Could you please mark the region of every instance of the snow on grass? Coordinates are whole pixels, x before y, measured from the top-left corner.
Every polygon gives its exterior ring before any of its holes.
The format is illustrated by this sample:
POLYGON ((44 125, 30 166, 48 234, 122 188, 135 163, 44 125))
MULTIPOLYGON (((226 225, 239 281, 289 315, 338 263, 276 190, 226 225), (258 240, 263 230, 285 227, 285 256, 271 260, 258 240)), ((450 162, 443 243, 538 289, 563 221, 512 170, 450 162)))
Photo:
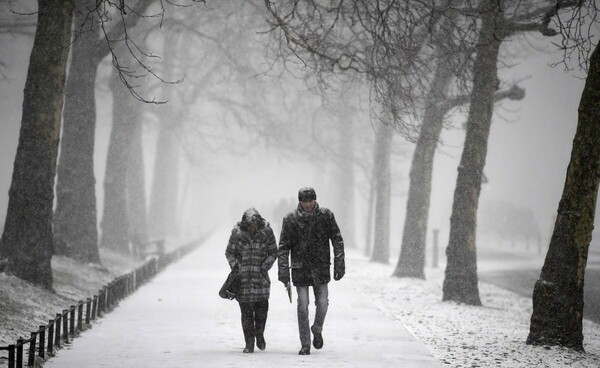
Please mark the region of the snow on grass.
POLYGON ((476 307, 450 302, 442 302, 442 286, 444 275, 444 266, 437 268, 426 268, 427 280, 391 277, 394 267, 370 262, 363 257, 350 253, 347 257, 352 269, 348 269, 346 278, 355 285, 357 290, 376 303, 388 315, 403 325, 418 339, 425 343, 439 360, 452 367, 561 367, 565 366, 578 367, 600 367, 600 325, 584 320, 583 330, 586 354, 559 347, 531 346, 525 344, 529 329, 529 322, 532 311, 532 303, 531 299, 486 283, 479 282, 480 295, 483 307, 476 307))
MULTIPOLYGON (((0 346, 14 345, 19 337, 29 338, 32 331, 37 331, 40 325, 47 325, 49 320, 55 318, 56 314, 77 304, 79 300, 84 300, 98 293, 98 290, 115 278, 134 269, 140 262, 102 248, 101 253, 102 262, 106 267, 95 264, 84 264, 63 256, 56 256, 52 257, 53 279, 53 291, 37 287, 16 277, 0 273, 0 346)), ((0 365, 4 364, 7 355, 6 351, 0 351, 0 365)))
MULTIPOLYGON (((391 277, 394 266, 370 262, 356 252, 347 251, 347 272, 343 282, 353 283, 357 291, 376 304, 384 313, 404 326, 418 339, 425 343, 440 361, 452 367, 558 367, 569 366, 577 368, 600 367, 600 325, 584 320, 583 329, 585 354, 558 347, 530 346, 525 344, 532 310, 531 299, 483 282, 478 283, 483 307, 476 307, 441 301, 445 265, 435 268, 426 267, 427 280, 391 277)), ((0 274, 0 347, 15 342, 19 336, 28 337, 30 332, 35 330, 65 308, 96 293, 99 288, 116 277, 131 270, 137 265, 133 262, 115 254, 103 253, 102 257, 107 268, 79 263, 64 257, 53 257, 55 293, 40 289, 14 277, 0 274)), ((518 256, 527 265, 517 265, 513 258, 507 264, 515 267, 539 265, 540 261, 518 256)), ((488 265, 482 260, 479 264, 480 269, 501 269, 497 263, 488 265)), ((6 359, 0 359, 0 365, 6 364, 6 359)))

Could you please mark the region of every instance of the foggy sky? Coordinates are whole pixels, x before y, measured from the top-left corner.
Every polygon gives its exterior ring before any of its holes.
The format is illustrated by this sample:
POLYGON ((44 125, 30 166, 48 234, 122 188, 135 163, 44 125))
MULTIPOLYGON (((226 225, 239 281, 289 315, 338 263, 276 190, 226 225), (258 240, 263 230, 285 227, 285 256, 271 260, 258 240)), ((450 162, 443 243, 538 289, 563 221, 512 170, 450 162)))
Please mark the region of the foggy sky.
MULTIPOLYGON (((525 100, 515 102, 506 102, 494 114, 485 169, 489 182, 483 185, 480 202, 503 200, 534 210, 546 247, 561 194, 577 121, 577 108, 584 81, 571 74, 564 73, 560 67, 551 68, 546 64, 556 60, 557 55, 537 55, 530 57, 520 65, 502 71, 503 75, 517 80, 531 76, 521 84, 526 90, 525 100)), ((282 198, 294 199, 299 187, 311 185, 316 188, 320 203, 335 210, 332 177, 319 166, 301 159, 295 160, 282 159, 277 150, 248 146, 246 156, 232 156, 225 152, 214 155, 212 166, 220 168, 218 173, 212 169, 208 174, 199 168, 185 167, 183 175, 192 179, 190 183, 196 190, 192 200, 186 203, 184 227, 221 225, 229 227, 247 207, 254 206, 271 222, 276 223, 281 219, 272 219, 272 206, 282 198)), ((0 81, 0 110, 2 114, 0 137, 0 225, 4 221, 21 116, 21 109, 26 70, 32 40, 25 37, 2 37, 0 57, 6 64, 7 79, 0 81)), ((430 215, 430 229, 440 228, 443 246, 447 241, 451 204, 464 135, 464 130, 456 128, 441 135, 445 145, 438 149, 435 162, 430 215)), ((109 103, 102 101, 98 105, 98 118, 95 156, 98 203, 102 203, 102 186, 110 126, 109 103)), ((394 247, 399 247, 405 208, 409 162, 409 158, 397 169, 405 180, 394 184, 394 193, 399 194, 394 198, 391 241, 394 247)), ((358 242, 362 242, 363 220, 366 206, 365 199, 357 194, 357 210, 358 242)), ((463 115, 454 117, 457 127, 467 119, 463 115)), ((397 136, 396 144, 406 144, 397 136)), ((148 184, 151 172, 146 170, 148 184)), ((99 208, 99 220, 103 211, 99 208)), ((151 168, 149 156, 147 166, 151 168)))

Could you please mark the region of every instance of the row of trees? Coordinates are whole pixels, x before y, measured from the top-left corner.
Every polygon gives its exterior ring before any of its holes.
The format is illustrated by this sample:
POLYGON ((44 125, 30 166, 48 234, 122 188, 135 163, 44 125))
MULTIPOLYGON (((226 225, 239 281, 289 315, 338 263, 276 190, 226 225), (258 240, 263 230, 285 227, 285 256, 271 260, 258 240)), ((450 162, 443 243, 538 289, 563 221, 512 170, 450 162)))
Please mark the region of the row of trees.
MULTIPOLYGON (((568 56, 579 55, 588 72, 571 162, 546 263, 535 290, 530 343, 556 343, 582 350, 581 319, 584 275, 598 185, 599 135, 595 117, 597 60, 584 25, 595 24, 595 3, 578 1, 446 0, 427 2, 393 1, 248 1, 242 6, 192 7, 165 17, 169 3, 160 0, 129 3, 90 0, 74 5, 71 1, 39 0, 37 25, 25 89, 22 123, 0 252, 9 272, 44 287, 52 288, 51 258, 55 251, 88 262, 99 262, 98 244, 122 251, 153 238, 163 237, 177 227, 178 205, 183 195, 177 192, 179 149, 195 165, 205 165, 198 150, 218 146, 236 150, 232 135, 211 139, 215 125, 236 124, 265 145, 279 146, 285 141, 287 152, 336 167, 341 209, 335 213, 353 214, 354 190, 343 190, 360 186, 354 169, 371 178, 360 191, 370 198, 368 233, 373 232, 372 261, 388 262, 392 172, 391 157, 398 149, 392 138, 398 134, 416 143, 410 171, 406 214, 400 256, 393 276, 424 278, 425 247, 434 156, 442 129, 454 112, 466 112, 466 136, 454 194, 443 299, 481 306, 478 289, 475 232, 479 198, 494 107, 502 99, 522 100, 525 92, 515 84, 498 80, 501 43, 529 31, 562 38, 562 48, 568 56), (113 98, 112 127, 104 181, 104 203, 100 237, 97 228, 96 184, 93 171, 98 69, 107 58, 113 65, 109 86, 113 98), (262 49, 257 39, 243 32, 262 20, 265 8, 271 23, 271 55, 282 64, 282 77, 297 56, 310 72, 291 84, 319 94, 289 94, 281 83, 264 86, 265 81, 247 76, 260 74, 252 57, 262 49), (147 212, 141 130, 150 119, 159 121, 152 188, 147 212), (213 111, 217 105, 226 107, 217 124, 207 121, 189 123, 200 118, 196 104, 213 111), (368 102, 376 135, 365 134, 372 126, 356 122, 368 102), (133 100, 154 103, 156 113, 150 113, 133 100), (198 25, 199 15, 212 11, 204 28, 198 25), (161 49, 164 57, 158 61, 151 49, 161 49), (356 154, 371 148, 372 155, 356 154), (332 129, 322 130, 325 119, 332 129), (197 52, 189 44, 203 45, 197 52), (373 163, 360 160, 371 155, 373 163), (177 83, 186 74, 186 83, 177 83)), ((341 220, 345 229, 355 229, 353 216, 341 220)), ((264 76, 277 74, 273 63, 264 76)), ((350 247, 356 235, 348 233, 350 247)))
MULTIPOLYGON (((462 107, 468 110, 465 126, 466 136, 458 171, 451 217, 443 300, 481 306, 477 283, 476 236, 477 211, 495 102, 504 98, 523 99, 524 90, 498 80, 501 44, 531 31, 547 36, 563 38, 559 42, 567 60, 576 54, 588 74, 579 110, 578 128, 554 232, 544 267, 534 291, 534 307, 528 344, 558 344, 582 350, 581 324, 583 300, 583 279, 593 223, 599 176, 598 124, 592 124, 597 108, 597 63, 593 33, 598 9, 594 1, 538 1, 482 0, 477 2, 458 0, 422 2, 398 1, 332 1, 306 2, 264 0, 265 5, 271 14, 275 38, 281 50, 301 59, 316 70, 322 78, 341 73, 354 73, 366 76, 371 81, 383 124, 393 125, 403 136, 417 141, 410 173, 410 187, 400 257, 393 276, 424 278, 424 254, 433 158, 444 120, 450 112, 462 107)), ((386 246, 377 243, 387 241, 384 236, 373 245, 384 249, 373 253, 373 261, 387 262, 386 246)), ((382 171, 376 196, 388 196, 389 185, 382 171)), ((389 211, 389 200, 384 199, 376 210, 389 211)), ((379 145, 382 150, 387 150, 388 145, 382 140, 379 145)), ((387 162, 374 165, 385 169, 387 162)), ((376 155, 376 159, 385 159, 385 155, 376 155)))
MULTIPOLYGON (((91 0, 66 8, 72 20, 62 28, 64 43, 57 44, 56 34, 33 45, 32 56, 43 46, 65 53, 52 70, 65 69, 59 76, 44 71, 53 64, 31 58, 30 70, 43 69, 39 74, 28 73, 28 82, 47 93, 57 93, 53 114, 44 115, 46 122, 26 116, 48 106, 49 98, 38 91, 27 90, 24 98, 21 140, 15 161, 6 224, 1 242, 0 255, 9 273, 47 288, 52 288, 51 256, 60 254, 88 263, 100 263, 99 249, 103 246, 127 254, 153 239, 162 239, 177 232, 189 185, 180 183, 180 167, 187 164, 208 171, 218 169, 202 156, 211 151, 241 152, 232 131, 234 125, 265 145, 280 147, 282 141, 288 142, 286 148, 290 155, 301 154, 314 161, 326 153, 340 170, 335 174, 348 192, 339 191, 344 203, 352 205, 354 165, 361 159, 352 159, 351 153, 366 148, 353 145, 352 130, 331 118, 340 112, 354 117, 366 102, 355 89, 361 82, 345 81, 329 95, 312 93, 318 89, 310 81, 283 81, 282 70, 262 66, 265 46, 251 31, 264 27, 264 9, 259 2, 248 1, 241 7, 230 4, 190 6, 181 11, 181 6, 166 6, 161 2, 140 1, 122 5, 91 0), (103 203, 98 203, 95 172, 96 134, 99 115, 97 103, 103 104, 107 95, 112 98, 111 113, 112 127, 108 147, 103 185, 103 203), (151 150, 141 134, 154 124, 157 145, 151 150), (328 134, 316 134, 309 151, 302 136, 312 128, 328 134), (146 173, 144 151, 153 151, 152 177, 146 173), (52 138, 51 150, 39 151, 45 146, 38 143, 52 138), (338 104, 338 90, 348 94, 344 104, 338 104), (51 138, 41 126, 53 126, 51 138), (332 122, 330 127, 317 126, 324 120, 332 122), (151 181, 149 194, 145 191, 147 179, 151 181), (308 93, 289 92, 303 87, 308 93), (215 121, 215 110, 224 112, 215 121), (160 50, 161 58, 151 50, 160 50), (46 172, 37 168, 44 164, 46 172)), ((40 2, 36 38, 46 31, 39 27, 48 19, 51 24, 57 5, 40 2)), ((341 220, 349 230, 354 228, 353 216, 341 220)), ((364 126, 358 134, 368 135, 369 127, 364 126)), ((340 213, 353 214, 353 208, 344 208, 340 213)))
MULTIPOLYGON (((145 74, 153 74, 146 61, 151 57, 144 50, 145 45, 139 44, 130 37, 139 20, 155 20, 155 25, 145 25, 156 29, 166 10, 162 1, 152 2, 141 1, 130 4, 101 1, 88 1, 75 3, 71 1, 43 1, 38 1, 37 24, 24 93, 22 122, 9 195, 9 201, 0 250, 7 271, 21 278, 52 289, 51 256, 57 251, 85 262, 99 262, 94 169, 93 163, 96 117, 95 92, 98 67, 101 61, 109 57, 114 65, 116 83, 111 83, 115 96, 115 126, 113 144, 119 147, 118 139, 124 140, 128 144, 120 144, 121 151, 111 148, 108 165, 125 165, 127 156, 134 161, 139 158, 139 146, 130 155, 129 144, 139 138, 139 129, 133 105, 119 107, 119 102, 127 103, 130 94, 144 100, 135 81, 145 74), (57 194, 55 213, 53 207, 55 189, 57 194), (148 11, 153 5, 158 10, 148 11), (123 62, 129 57, 129 65, 123 62), (60 160, 58 157, 60 137, 60 160)), ((110 198, 118 202, 124 192, 122 187, 111 193, 118 179, 125 179, 123 168, 109 168, 109 171, 119 175, 107 175, 105 186, 110 198)), ((105 243, 114 247, 120 245, 113 232, 109 230, 103 233, 105 243)), ((120 221, 117 211, 108 204, 105 208, 108 221, 114 223, 120 221)), ((129 171, 131 188, 140 188, 140 173, 129 171)), ((138 200, 131 204, 144 204, 144 197, 137 193, 138 200)), ((137 234, 142 242, 145 236, 137 234)), ((144 165, 131 165, 140 169, 144 165)))

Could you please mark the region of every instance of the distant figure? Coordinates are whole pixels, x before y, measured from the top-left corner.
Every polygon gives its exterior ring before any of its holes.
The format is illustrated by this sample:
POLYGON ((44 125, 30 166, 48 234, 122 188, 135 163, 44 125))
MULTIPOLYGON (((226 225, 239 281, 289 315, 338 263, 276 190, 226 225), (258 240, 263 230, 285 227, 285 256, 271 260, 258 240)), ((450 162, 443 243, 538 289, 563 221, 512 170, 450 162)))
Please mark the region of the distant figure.
POLYGON ((256 346, 263 351, 266 347, 264 335, 269 306, 268 301, 270 294, 270 281, 268 272, 277 258, 277 244, 272 230, 269 225, 260 215, 256 209, 250 208, 244 212, 241 221, 236 224, 231 233, 225 254, 231 269, 238 266, 240 277, 240 289, 236 299, 240 305, 242 326, 245 342, 244 353, 253 353, 256 338, 256 346))
POLYGON ((278 252, 278 278, 288 289, 290 285, 290 252, 291 254, 291 279, 296 289, 298 295, 297 306, 297 314, 301 347, 298 355, 310 355, 311 343, 311 330, 313 334, 313 346, 317 349, 322 349, 324 342, 322 334, 323 326, 328 307, 328 284, 331 280, 330 271, 330 239, 333 247, 334 261, 334 280, 339 280, 345 275, 345 260, 343 239, 333 213, 328 209, 319 207, 316 201, 316 194, 313 188, 306 187, 299 190, 298 195, 299 203, 295 211, 289 213, 284 217, 283 222, 278 252), (313 287, 316 307, 316 311, 313 325, 309 327, 308 307, 309 303, 309 286, 313 287))

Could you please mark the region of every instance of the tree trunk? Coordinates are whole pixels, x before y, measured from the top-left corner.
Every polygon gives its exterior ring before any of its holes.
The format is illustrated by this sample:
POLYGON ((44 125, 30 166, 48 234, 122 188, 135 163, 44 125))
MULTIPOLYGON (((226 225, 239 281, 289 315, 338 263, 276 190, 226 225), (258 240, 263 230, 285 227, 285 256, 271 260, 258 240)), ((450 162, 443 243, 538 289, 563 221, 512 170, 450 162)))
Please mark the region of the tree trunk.
POLYGON ((104 187, 104 209, 101 224, 102 235, 100 245, 126 254, 130 253, 129 246, 129 225, 127 199, 127 168, 130 145, 132 139, 135 116, 131 115, 135 112, 130 108, 134 101, 126 86, 120 80, 117 70, 113 70, 110 82, 110 87, 113 94, 113 124, 111 132, 107 157, 104 187))
MULTIPOLYGON (((101 59, 97 52, 99 34, 95 30, 78 33, 72 46, 72 52, 65 93, 65 104, 63 114, 63 128, 57 172, 56 194, 57 199, 54 223, 55 240, 58 253, 69 256, 84 262, 99 263, 97 217, 94 169, 94 148, 96 121, 95 91, 97 70, 101 59)), ((88 11, 75 11, 74 25, 76 29, 87 21, 88 11)), ((94 0, 88 5, 93 8, 94 0)))
POLYGON ((394 132, 392 128, 386 124, 379 124, 376 135, 375 154, 375 160, 374 165, 376 170, 374 179, 376 183, 375 217, 373 250, 371 256, 371 261, 385 264, 389 263, 390 251, 389 237, 390 233, 390 223, 391 179, 390 164, 391 148, 394 132))
POLYGON ((57 171, 57 201, 54 224, 55 236, 58 251, 85 262, 100 262, 98 250, 98 238, 94 167, 93 159, 96 121, 95 91, 97 70, 102 59, 111 52, 104 36, 113 41, 122 39, 125 28, 130 29, 140 20, 140 16, 154 1, 138 1, 125 19, 126 25, 121 22, 113 24, 109 32, 109 36, 101 35, 99 25, 94 23, 98 21, 93 10, 96 6, 96 0, 78 1, 78 8, 75 13, 74 28, 79 31, 74 42, 70 68, 67 81, 59 164, 57 171))
POLYGON ((150 202, 149 223, 150 221, 150 232, 151 236, 157 239, 163 239, 168 235, 172 235, 176 234, 176 228, 178 172, 177 140, 173 126, 164 121, 161 125, 157 142, 155 163, 154 167, 152 191, 150 202))
MULTIPOLYGON (((178 146, 176 134, 176 109, 171 98, 172 86, 167 86, 168 89, 165 98, 169 103, 161 106, 159 110, 160 127, 156 145, 156 152, 150 201, 149 219, 151 236, 157 239, 163 239, 168 235, 177 235, 177 214, 178 192, 178 146)), ((164 44, 165 65, 169 65, 165 80, 172 80, 176 72, 175 67, 172 66, 177 58, 178 44, 178 38, 173 31, 168 31, 165 37, 164 44)))
POLYGON ((365 244, 363 252, 364 256, 370 257, 373 240, 373 233, 374 214, 374 210, 375 190, 375 168, 373 168, 373 172, 370 184, 369 196, 367 201, 368 205, 367 214, 366 218, 367 222, 365 240, 365 244))
POLYGON ((439 107, 445 96, 445 92, 452 78, 453 74, 449 64, 442 58, 438 64, 429 96, 418 140, 413 155, 413 159, 411 164, 409 189, 405 222, 403 232, 400 256, 393 275, 397 277, 411 277, 424 279, 425 255, 427 227, 431 192, 433 166, 435 153, 443 125, 443 118, 444 112, 439 107))
POLYGON ((132 118, 131 125, 132 132, 129 151, 127 167, 127 196, 129 227, 129 238, 137 255, 143 249, 143 245, 148 242, 147 214, 146 203, 146 190, 142 138, 142 119, 143 111, 141 103, 133 103, 130 107, 132 110, 131 116, 132 118))
POLYGON ((474 305, 481 305, 478 288, 476 245, 476 227, 477 211, 483 170, 485 162, 494 104, 494 95, 498 86, 497 73, 497 61, 502 32, 496 26, 502 23, 502 1, 488 0, 486 3, 489 10, 483 9, 482 24, 477 49, 477 54, 474 66, 474 74, 472 96, 466 129, 466 136, 458 173, 452 208, 449 242, 446 252, 447 264, 443 286, 443 301, 453 301, 474 305))
POLYGON ((71 31, 71 25, 74 5, 72 0, 39 0, 38 5, 38 16, 36 33, 32 50, 24 92, 23 112, 21 128, 14 166, 5 226, 0 248, 1 258, 7 258, 7 271, 22 279, 49 289, 53 286, 51 259, 54 252, 52 227, 54 191, 54 185, 67 61, 71 31))
POLYGON ((600 175, 600 51, 597 45, 590 59, 590 67, 579 106, 578 123, 562 196, 558 208, 556 220, 547 255, 538 280, 535 285, 533 293, 533 310, 527 343, 538 345, 559 345, 583 351, 582 321, 584 301, 584 279, 589 247, 594 226, 595 211, 600 175))
POLYGON ((340 153, 339 164, 337 167, 339 182, 337 196, 338 211, 335 211, 341 229, 344 236, 344 244, 349 248, 356 248, 355 229, 354 190, 355 186, 354 179, 354 163, 353 124, 352 116, 342 113, 338 123, 338 127, 340 135, 340 153))

